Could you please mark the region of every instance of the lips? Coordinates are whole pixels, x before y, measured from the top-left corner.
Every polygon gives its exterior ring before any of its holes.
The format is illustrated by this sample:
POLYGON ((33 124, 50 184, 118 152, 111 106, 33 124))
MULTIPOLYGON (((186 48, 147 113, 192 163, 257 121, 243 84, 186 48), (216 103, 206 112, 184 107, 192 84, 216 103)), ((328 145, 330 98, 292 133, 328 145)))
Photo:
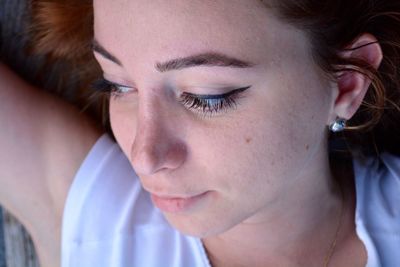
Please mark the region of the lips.
POLYGON ((196 195, 187 197, 168 196, 162 195, 151 194, 151 198, 155 206, 159 208, 162 211, 172 213, 180 213, 189 211, 193 208, 208 196, 209 191, 196 195))

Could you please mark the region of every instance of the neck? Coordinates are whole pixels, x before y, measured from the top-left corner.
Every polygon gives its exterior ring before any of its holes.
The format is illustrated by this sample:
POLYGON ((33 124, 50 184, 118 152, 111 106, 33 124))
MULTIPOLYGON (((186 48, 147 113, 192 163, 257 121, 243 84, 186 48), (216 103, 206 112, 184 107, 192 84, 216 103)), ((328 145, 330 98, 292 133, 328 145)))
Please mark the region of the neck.
POLYGON ((316 153, 313 162, 309 165, 320 166, 314 169, 309 168, 298 177, 274 207, 268 207, 222 234, 204 238, 203 243, 213 266, 321 266, 335 238, 342 206, 342 197, 339 189, 332 177, 329 166, 328 153, 316 153))

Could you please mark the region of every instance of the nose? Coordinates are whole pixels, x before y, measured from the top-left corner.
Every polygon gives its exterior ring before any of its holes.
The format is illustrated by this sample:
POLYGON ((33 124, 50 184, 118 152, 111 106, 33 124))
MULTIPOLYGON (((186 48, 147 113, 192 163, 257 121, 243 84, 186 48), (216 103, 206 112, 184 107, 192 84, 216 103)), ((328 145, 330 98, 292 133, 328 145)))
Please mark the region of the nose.
POLYGON ((131 163, 138 175, 151 175, 162 170, 172 170, 178 168, 185 160, 187 152, 186 146, 182 140, 180 140, 176 131, 178 129, 173 125, 175 121, 168 119, 168 115, 161 115, 161 110, 156 112, 153 104, 151 110, 141 110, 138 115, 136 135, 131 150, 131 163))

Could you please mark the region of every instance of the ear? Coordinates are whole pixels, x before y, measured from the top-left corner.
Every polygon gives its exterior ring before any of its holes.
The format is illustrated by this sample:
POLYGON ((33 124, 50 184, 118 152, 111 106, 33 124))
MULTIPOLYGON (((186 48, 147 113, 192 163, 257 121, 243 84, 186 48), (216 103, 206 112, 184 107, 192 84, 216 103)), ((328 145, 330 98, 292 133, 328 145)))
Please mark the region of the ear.
MULTIPOLYGON (((360 106, 364 98, 371 83, 371 80, 365 76, 355 71, 345 71, 339 74, 341 74, 337 84, 337 90, 338 90, 334 104, 333 113, 331 117, 332 122, 338 117, 348 120, 354 115, 360 106)), ((369 33, 365 33, 353 41, 352 44, 345 48, 344 52, 342 52, 341 56, 351 58, 357 58, 365 61, 376 69, 378 69, 383 58, 383 54, 380 46, 375 37, 369 33)))

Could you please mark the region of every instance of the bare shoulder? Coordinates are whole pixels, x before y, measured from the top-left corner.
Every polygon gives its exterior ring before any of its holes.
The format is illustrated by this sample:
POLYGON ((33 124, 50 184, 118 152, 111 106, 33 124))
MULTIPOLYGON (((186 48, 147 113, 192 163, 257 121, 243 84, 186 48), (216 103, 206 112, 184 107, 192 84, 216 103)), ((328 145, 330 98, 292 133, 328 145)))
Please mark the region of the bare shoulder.
POLYGON ((56 97, 35 88, 26 83, 4 66, 0 64, 0 123, 1 127, 0 136, 0 202, 23 223, 31 234, 36 244, 40 245, 44 250, 53 246, 55 250, 59 248, 60 233, 63 211, 67 194, 75 174, 91 148, 102 133, 89 118, 75 107, 56 97))

